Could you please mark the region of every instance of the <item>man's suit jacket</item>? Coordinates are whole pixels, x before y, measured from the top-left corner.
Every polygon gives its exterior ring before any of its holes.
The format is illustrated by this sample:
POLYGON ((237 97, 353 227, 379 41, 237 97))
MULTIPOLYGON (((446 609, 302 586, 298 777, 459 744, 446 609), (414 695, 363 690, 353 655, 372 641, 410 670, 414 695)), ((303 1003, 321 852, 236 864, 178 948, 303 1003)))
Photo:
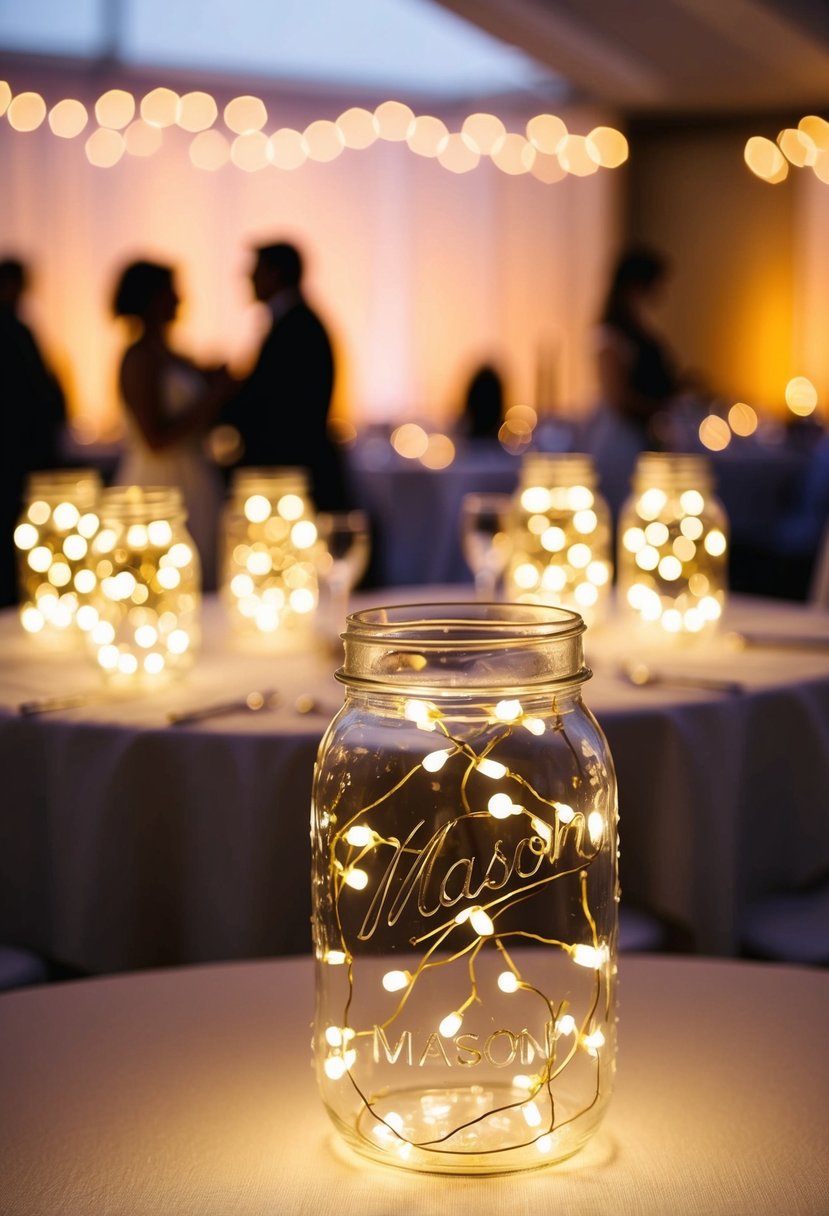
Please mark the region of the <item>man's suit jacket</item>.
POLYGON ((337 510, 350 505, 342 454, 327 430, 334 380, 334 358, 330 339, 321 319, 300 296, 274 323, 263 342, 254 367, 225 411, 223 420, 238 428, 244 447, 239 465, 263 467, 301 467, 308 470, 312 496, 318 510, 337 510))

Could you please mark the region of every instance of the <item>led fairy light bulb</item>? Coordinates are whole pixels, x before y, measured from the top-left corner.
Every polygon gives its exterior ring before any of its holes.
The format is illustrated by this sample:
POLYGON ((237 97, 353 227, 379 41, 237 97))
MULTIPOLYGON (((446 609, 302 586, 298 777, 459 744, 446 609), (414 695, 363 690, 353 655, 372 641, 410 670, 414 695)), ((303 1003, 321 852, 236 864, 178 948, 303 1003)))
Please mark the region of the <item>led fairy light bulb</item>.
POLYGON ((505 596, 516 601, 568 607, 580 613, 589 625, 598 623, 605 616, 613 578, 610 510, 597 488, 597 476, 590 456, 577 453, 529 453, 523 456, 519 481, 513 502, 510 531, 511 553, 505 577, 505 596))
POLYGON ((710 635, 718 626, 725 605, 727 593, 728 519, 714 492, 711 460, 704 455, 643 453, 638 460, 631 493, 620 513, 617 550, 618 586, 623 610, 636 621, 640 632, 651 640, 687 639, 710 635))

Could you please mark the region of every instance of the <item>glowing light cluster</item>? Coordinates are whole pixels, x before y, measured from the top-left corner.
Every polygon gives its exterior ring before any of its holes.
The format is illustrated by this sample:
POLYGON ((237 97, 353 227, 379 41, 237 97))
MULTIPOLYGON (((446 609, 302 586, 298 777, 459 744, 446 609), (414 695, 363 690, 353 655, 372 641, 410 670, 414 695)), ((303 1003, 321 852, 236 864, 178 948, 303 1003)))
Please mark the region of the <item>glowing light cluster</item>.
MULTIPOLYGON (((390 98, 372 110, 352 106, 335 119, 319 118, 300 129, 280 126, 267 135, 268 111, 263 99, 246 94, 232 98, 221 110, 222 131, 217 125, 220 107, 210 93, 195 91, 180 95, 168 88, 158 86, 138 101, 128 90, 113 88, 101 95, 92 107, 97 127, 86 137, 85 152, 89 162, 99 167, 112 167, 126 154, 148 157, 161 147, 163 130, 174 126, 194 136, 189 146, 189 159, 199 170, 214 171, 229 163, 248 173, 273 167, 293 171, 307 162, 329 163, 348 150, 364 150, 379 141, 405 144, 413 154, 433 159, 449 172, 464 173, 476 168, 483 158, 509 176, 529 174, 548 185, 569 176, 589 176, 602 169, 614 169, 626 161, 630 152, 625 136, 614 128, 599 125, 586 134, 570 133, 561 117, 542 113, 528 120, 523 131, 509 132, 501 119, 491 113, 468 114, 457 131, 451 131, 442 119, 430 114, 416 115, 408 105, 390 98)), ((77 99, 63 99, 50 108, 36 91, 14 94, 7 82, 0 80, 0 113, 18 133, 36 131, 47 118, 53 134, 65 139, 75 138, 87 129, 91 115, 77 99)))
POLYGON ((104 490, 100 502, 101 526, 89 545, 85 565, 92 583, 92 603, 82 623, 91 653, 105 677, 113 683, 154 685, 191 666, 200 641, 201 576, 198 556, 187 528, 180 494, 176 489, 129 486, 104 490))
POLYGON ((527 453, 524 457, 510 528, 511 552, 504 578, 505 597, 520 602, 538 603, 574 609, 590 624, 596 624, 606 610, 613 577, 612 545, 609 508, 596 489, 596 475, 590 458, 580 454, 527 453))
POLYGON ((19 618, 25 632, 52 641, 78 642, 82 639, 82 629, 89 617, 91 597, 95 587, 95 578, 85 565, 89 547, 99 528, 97 509, 102 480, 94 469, 69 469, 36 473, 29 476, 26 491, 26 502, 14 532, 17 565, 19 618))
MULTIPOLYGON (((313 801, 315 936, 318 990, 315 1048, 322 1099, 351 1144, 373 1158, 415 1169, 449 1172, 493 1172, 557 1160, 582 1144, 609 1094, 615 1038, 615 794, 596 739, 581 734, 578 711, 551 687, 494 697, 465 690, 447 702, 392 688, 380 691, 376 683, 336 720, 318 758, 313 801), (357 886, 349 878, 358 871, 366 879, 357 886)), ((425 668, 410 655, 404 669, 421 674, 425 668)))
POLYGON ((317 566, 318 533, 308 488, 307 476, 302 469, 239 469, 235 474, 224 518, 223 533, 222 595, 233 624, 244 632, 271 636, 309 624, 318 608, 319 594, 317 566))
POLYGON ((813 114, 800 119, 796 128, 785 128, 779 132, 775 141, 763 136, 752 136, 747 140, 744 151, 744 159, 750 170, 761 179, 771 184, 780 183, 788 177, 790 167, 810 169, 821 182, 829 183, 829 121, 813 114))
POLYGON ((645 453, 638 461, 633 491, 620 516, 617 564, 619 588, 625 606, 648 631, 664 637, 709 634, 719 623, 726 597, 728 536, 726 515, 713 493, 710 468, 706 457, 645 453))

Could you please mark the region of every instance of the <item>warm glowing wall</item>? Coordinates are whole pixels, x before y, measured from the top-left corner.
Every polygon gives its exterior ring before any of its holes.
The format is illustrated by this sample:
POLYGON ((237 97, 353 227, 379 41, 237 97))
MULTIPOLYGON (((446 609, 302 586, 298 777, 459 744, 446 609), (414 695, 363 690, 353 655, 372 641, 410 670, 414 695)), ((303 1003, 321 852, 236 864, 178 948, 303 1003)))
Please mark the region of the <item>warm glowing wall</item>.
POLYGON ((701 372, 716 393, 783 414, 785 383, 794 375, 806 375, 815 384, 824 407, 829 401, 829 359, 825 334, 829 333, 829 187, 807 170, 791 169, 786 181, 772 186, 750 173, 742 156, 747 137, 757 134, 775 139, 780 129, 797 125, 799 114, 775 120, 745 119, 738 123, 698 125, 642 126, 631 131, 629 227, 634 236, 652 241, 670 253, 676 271, 665 311, 666 328, 683 364, 701 372))
MULTIPOLYGON (((94 168, 84 159, 83 136, 73 140, 55 139, 46 125, 31 134, 16 133, 0 119, 0 157, 4 166, 3 245, 31 263, 34 280, 28 307, 69 387, 73 414, 109 427, 119 420, 114 367, 125 335, 108 311, 115 273, 128 258, 147 255, 177 264, 184 301, 176 340, 199 358, 245 361, 261 318, 253 305, 247 278, 251 242, 284 237, 297 240, 308 254, 308 291, 328 322, 341 359, 337 409, 358 424, 417 417, 436 423, 451 421, 460 407, 463 385, 478 360, 494 357, 503 364, 510 401, 534 400, 539 350, 560 351, 558 394, 569 409, 585 409, 593 394, 589 334, 608 261, 616 250, 619 178, 613 170, 548 186, 528 176, 508 177, 489 163, 458 176, 396 143, 380 143, 364 151, 346 151, 335 161, 249 174, 229 165, 214 174, 192 168, 186 153, 190 137, 175 129, 166 130, 162 150, 148 160, 127 157, 111 169, 94 168)), ((62 75, 11 83, 14 90, 40 88, 50 105, 62 97, 79 97, 89 105, 106 88, 118 84, 140 95, 158 82, 62 75)), ((271 129, 336 117, 356 99, 266 97, 271 129)), ((564 115, 571 130, 585 134, 606 115, 574 111, 564 115)), ((501 115, 510 130, 521 130, 537 107, 501 115)), ((456 131, 469 109, 441 116, 456 131)))

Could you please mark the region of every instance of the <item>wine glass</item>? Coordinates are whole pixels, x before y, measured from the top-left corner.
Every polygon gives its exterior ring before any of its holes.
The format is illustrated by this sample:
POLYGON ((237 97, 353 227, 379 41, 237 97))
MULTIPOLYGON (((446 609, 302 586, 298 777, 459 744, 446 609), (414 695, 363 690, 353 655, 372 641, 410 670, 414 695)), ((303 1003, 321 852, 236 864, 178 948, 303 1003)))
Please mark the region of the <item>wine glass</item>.
POLYGON ((320 591, 320 622, 323 635, 333 646, 340 647, 339 634, 344 629, 351 593, 366 571, 371 550, 371 532, 368 514, 359 508, 350 510, 318 512, 316 518, 317 530, 321 543, 317 563, 320 591))
POLYGON ((466 562, 473 574, 476 596, 480 600, 493 600, 498 597, 501 578, 506 567, 511 548, 508 524, 512 500, 509 494, 490 492, 473 492, 463 495, 460 517, 460 536, 462 549, 466 562))

